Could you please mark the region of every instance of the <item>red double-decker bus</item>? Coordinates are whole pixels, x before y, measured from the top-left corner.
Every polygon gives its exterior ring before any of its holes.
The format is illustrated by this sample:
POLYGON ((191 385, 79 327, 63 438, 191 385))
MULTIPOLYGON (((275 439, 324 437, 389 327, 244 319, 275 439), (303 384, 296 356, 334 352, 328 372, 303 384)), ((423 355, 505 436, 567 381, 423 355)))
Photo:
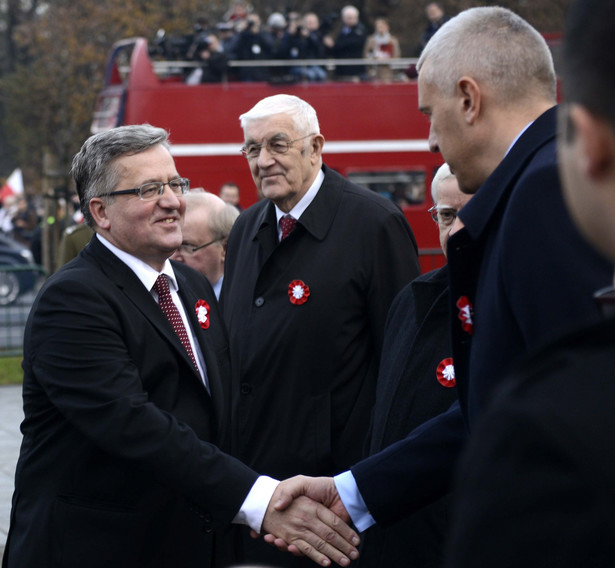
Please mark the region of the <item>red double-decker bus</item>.
MULTIPOLYGON (((445 262, 439 246, 437 229, 426 210, 433 205, 430 192, 430 183, 434 172, 442 162, 441 156, 429 152, 427 139, 429 123, 418 110, 417 81, 407 79, 389 82, 373 81, 349 81, 299 82, 287 84, 225 80, 221 82, 192 85, 185 82, 187 62, 153 60, 149 54, 147 41, 141 37, 118 42, 112 50, 107 68, 105 86, 99 97, 92 126, 93 133, 124 124, 148 123, 170 131, 171 150, 181 175, 190 178, 192 186, 215 192, 228 180, 237 183, 241 190, 241 205, 245 208, 259 199, 246 162, 240 153, 242 134, 238 117, 262 98, 278 93, 293 94, 309 102, 316 110, 325 140, 323 155, 325 163, 351 180, 382 194, 399 204, 413 229, 418 243, 423 271, 440 266, 445 262)), ((389 63, 403 69, 413 60, 393 60, 389 63)), ((327 66, 354 62, 328 60, 319 62, 327 66)), ((279 61, 268 64, 282 65, 279 61)))

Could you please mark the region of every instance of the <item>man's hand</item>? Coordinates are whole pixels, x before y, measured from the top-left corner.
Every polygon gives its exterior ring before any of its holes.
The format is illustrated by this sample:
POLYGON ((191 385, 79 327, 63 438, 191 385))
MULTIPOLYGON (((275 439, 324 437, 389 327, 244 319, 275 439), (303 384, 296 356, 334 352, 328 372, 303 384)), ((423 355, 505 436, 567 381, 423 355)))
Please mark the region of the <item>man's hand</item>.
MULTIPOLYGON (((305 555, 322 566, 330 566, 332 560, 341 566, 348 566, 351 560, 358 558, 358 551, 356 547, 359 543, 359 536, 345 523, 350 519, 338 498, 331 495, 330 489, 324 489, 324 485, 316 487, 310 483, 316 479, 299 476, 280 483, 272 498, 264 518, 262 528, 268 534, 264 540, 296 555, 305 555), (342 518, 323 505, 305 496, 308 490, 319 499, 331 504, 333 509, 342 513, 342 518)), ((325 480, 330 478, 317 478, 325 480)))
POLYGON ((297 476, 281 482, 272 500, 275 509, 281 511, 285 510, 292 502, 296 498, 300 496, 305 496, 324 505, 349 524, 350 517, 343 504, 336 489, 333 478, 329 477, 318 477, 318 478, 302 476, 297 476), (278 497, 277 501, 273 501, 276 496, 278 497))

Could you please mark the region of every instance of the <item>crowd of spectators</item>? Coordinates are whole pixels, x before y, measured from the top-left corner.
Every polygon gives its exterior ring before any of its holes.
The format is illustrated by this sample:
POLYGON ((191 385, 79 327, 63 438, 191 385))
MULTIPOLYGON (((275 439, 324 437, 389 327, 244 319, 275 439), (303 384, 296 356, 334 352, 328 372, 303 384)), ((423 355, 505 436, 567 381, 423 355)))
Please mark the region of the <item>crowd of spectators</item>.
POLYGON ((350 4, 339 11, 320 16, 313 11, 303 14, 293 11, 272 13, 265 19, 254 11, 249 3, 239 1, 234 3, 219 23, 213 23, 204 18, 198 20, 192 33, 180 38, 170 38, 161 33, 152 47, 152 53, 168 59, 181 59, 202 64, 197 68, 187 67, 186 82, 193 84, 219 81, 223 79, 249 81, 293 82, 299 80, 322 81, 333 76, 339 79, 356 80, 375 78, 383 80, 405 79, 404 73, 394 75, 390 67, 382 64, 382 60, 401 57, 399 42, 390 32, 386 18, 375 19, 373 35, 369 35, 367 28, 361 20, 359 10, 350 4), (340 59, 363 59, 374 59, 374 65, 343 64, 340 59), (300 62, 327 58, 336 62, 326 66, 300 62), (229 66, 230 61, 249 62, 246 66, 229 66), (262 64, 257 62, 280 60, 280 65, 262 64))

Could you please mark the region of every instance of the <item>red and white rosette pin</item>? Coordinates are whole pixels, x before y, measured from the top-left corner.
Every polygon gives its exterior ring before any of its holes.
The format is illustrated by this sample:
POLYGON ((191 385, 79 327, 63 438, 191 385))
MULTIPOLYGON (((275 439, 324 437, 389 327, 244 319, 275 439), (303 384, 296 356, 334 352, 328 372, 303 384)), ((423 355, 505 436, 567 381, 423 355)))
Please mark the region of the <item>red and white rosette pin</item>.
POLYGON ((205 300, 199 299, 195 305, 195 310, 197 318, 202 329, 208 329, 210 324, 210 306, 205 300))
POLYGON ((301 305, 305 303, 308 299, 310 295, 310 289, 303 281, 299 280, 293 280, 288 287, 288 292, 289 298, 291 303, 295 305, 301 305))
POLYGON ((469 300, 466 296, 462 296, 457 300, 456 305, 459 310, 458 317, 462 323, 462 329, 472 336, 473 332, 473 306, 469 300))
POLYGON ((438 382, 445 387, 451 388, 456 386, 455 372, 452 358, 446 358, 441 361, 438 366, 436 373, 438 382))

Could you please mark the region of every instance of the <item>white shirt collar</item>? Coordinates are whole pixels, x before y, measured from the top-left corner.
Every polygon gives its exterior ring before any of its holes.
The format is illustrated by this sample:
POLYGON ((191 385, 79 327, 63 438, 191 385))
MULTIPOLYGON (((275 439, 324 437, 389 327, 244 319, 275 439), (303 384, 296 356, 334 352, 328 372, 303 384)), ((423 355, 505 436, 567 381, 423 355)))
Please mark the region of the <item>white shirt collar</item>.
POLYGON ((221 276, 216 283, 212 285, 215 294, 217 299, 219 299, 220 294, 223 282, 223 280, 224 276, 221 276))
POLYGON ((98 233, 97 237, 103 245, 107 248, 114 254, 132 270, 149 292, 152 288, 156 280, 160 274, 164 274, 168 276, 170 289, 176 291, 178 290, 177 280, 170 262, 167 258, 164 264, 163 269, 160 273, 143 261, 132 255, 120 249, 111 243, 98 233))
MULTIPOLYGON (((298 220, 300 217, 311 203, 317 194, 324 180, 324 172, 320 168, 314 181, 308 190, 295 206, 287 213, 298 220)), ((276 219, 278 226, 280 218, 287 214, 282 211, 275 205, 276 219)))
POLYGON ((533 123, 533 121, 532 121, 525 126, 517 136, 507 150, 505 156, 507 155, 514 146, 519 139, 523 134, 533 123))

